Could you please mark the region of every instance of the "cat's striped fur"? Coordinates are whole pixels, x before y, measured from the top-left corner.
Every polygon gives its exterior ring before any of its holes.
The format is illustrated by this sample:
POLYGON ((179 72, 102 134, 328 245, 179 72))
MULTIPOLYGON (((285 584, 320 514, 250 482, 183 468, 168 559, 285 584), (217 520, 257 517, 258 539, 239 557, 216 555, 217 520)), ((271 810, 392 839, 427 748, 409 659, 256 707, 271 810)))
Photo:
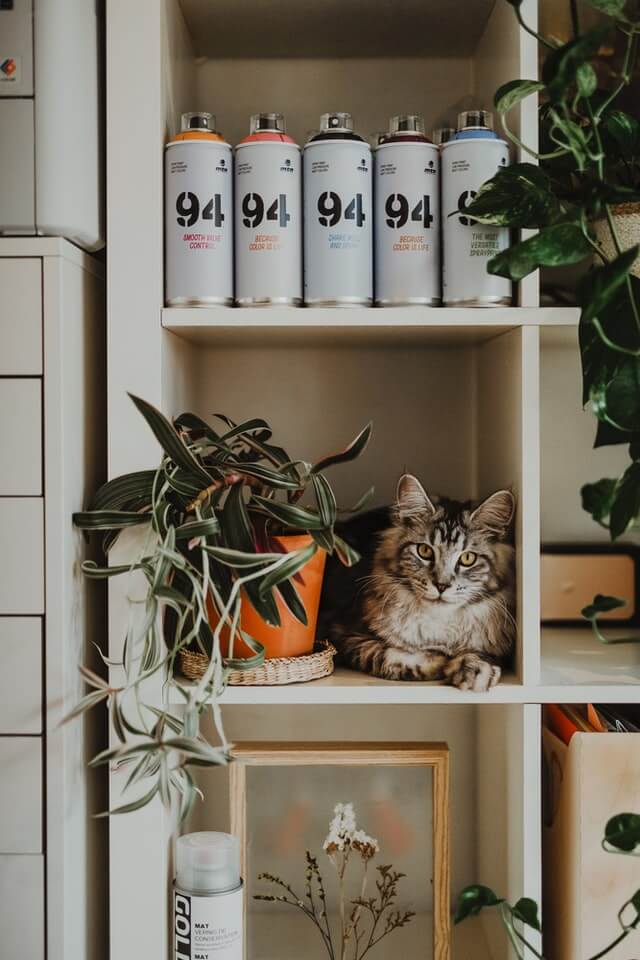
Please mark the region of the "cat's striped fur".
POLYGON ((514 609, 515 593, 514 550, 509 533, 515 504, 510 491, 499 491, 478 505, 428 496, 416 478, 407 475, 399 482, 397 502, 390 510, 374 511, 344 525, 341 533, 364 556, 361 562, 345 572, 332 563, 328 569, 323 596, 319 634, 331 636, 343 664, 386 679, 419 680, 443 680, 466 690, 484 691, 499 681, 501 669, 512 653, 515 633, 514 609))

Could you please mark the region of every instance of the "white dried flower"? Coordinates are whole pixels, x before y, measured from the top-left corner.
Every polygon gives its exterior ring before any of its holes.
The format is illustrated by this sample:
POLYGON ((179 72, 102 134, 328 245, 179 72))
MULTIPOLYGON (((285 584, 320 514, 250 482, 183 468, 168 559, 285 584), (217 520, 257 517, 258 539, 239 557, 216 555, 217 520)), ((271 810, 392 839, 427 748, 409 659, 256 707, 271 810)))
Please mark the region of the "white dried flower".
POLYGON ((349 847, 353 836, 356 832, 356 821, 353 803, 337 803, 334 809, 334 816, 329 825, 329 831, 322 848, 328 853, 341 852, 349 847))
POLYGON ((368 860, 375 856, 379 851, 379 844, 377 839, 371 837, 362 830, 356 830, 353 834, 351 840, 351 845, 353 849, 357 850, 360 854, 363 860, 368 860))

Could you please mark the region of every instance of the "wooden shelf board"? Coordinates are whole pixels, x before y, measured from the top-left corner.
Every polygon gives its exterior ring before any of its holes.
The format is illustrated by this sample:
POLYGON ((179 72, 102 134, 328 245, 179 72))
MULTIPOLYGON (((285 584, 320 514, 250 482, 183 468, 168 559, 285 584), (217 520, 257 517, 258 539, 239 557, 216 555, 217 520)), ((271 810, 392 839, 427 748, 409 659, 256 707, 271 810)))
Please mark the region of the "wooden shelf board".
MULTIPOLYGON (((636 700, 639 688, 640 678, 636 672, 636 680, 624 682, 607 678, 600 680, 592 678, 590 682, 572 683, 556 680, 552 683, 521 685, 513 675, 506 675, 496 687, 484 694, 463 691, 437 682, 422 682, 385 681, 343 668, 337 668, 330 677, 304 683, 274 686, 228 686, 220 701, 226 705, 292 706, 297 705, 400 705, 441 704, 445 705, 468 704, 534 704, 552 702, 624 702, 636 700)), ((170 703, 184 704, 183 697, 174 689, 170 687, 170 703)), ((188 681, 182 685, 188 690, 191 685, 188 681)))
POLYGON ((557 328, 576 328, 580 312, 573 308, 385 308, 340 309, 336 308, 302 309, 274 307, 250 309, 226 308, 173 308, 162 309, 162 327, 193 343, 236 346, 243 345, 360 345, 364 343, 391 346, 425 342, 434 345, 483 342, 510 330, 525 326, 557 328))

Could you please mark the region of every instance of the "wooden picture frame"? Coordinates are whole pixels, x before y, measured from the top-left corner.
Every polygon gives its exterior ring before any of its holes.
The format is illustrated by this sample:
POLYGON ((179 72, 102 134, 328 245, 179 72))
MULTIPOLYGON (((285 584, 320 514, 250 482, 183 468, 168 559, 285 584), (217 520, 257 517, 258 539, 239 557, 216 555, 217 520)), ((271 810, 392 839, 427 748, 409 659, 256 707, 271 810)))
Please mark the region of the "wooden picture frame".
MULTIPOLYGON (((247 766, 347 766, 432 767, 433 853, 432 873, 433 881, 433 947, 427 949, 425 956, 437 960, 450 960, 451 946, 450 889, 449 787, 449 750, 445 743, 385 743, 355 742, 351 743, 313 742, 245 742, 234 745, 232 752, 234 760, 230 767, 230 816, 231 832, 240 839, 242 877, 247 878, 247 766)), ((247 911, 245 902, 245 929, 247 911)))

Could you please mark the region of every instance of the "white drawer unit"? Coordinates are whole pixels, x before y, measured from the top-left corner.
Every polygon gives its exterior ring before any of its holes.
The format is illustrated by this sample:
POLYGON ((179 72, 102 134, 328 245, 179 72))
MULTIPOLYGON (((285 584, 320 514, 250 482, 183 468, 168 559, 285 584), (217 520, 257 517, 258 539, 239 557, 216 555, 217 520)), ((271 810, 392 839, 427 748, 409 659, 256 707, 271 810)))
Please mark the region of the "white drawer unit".
POLYGON ((44 558, 43 499, 28 497, 0 497, 0 521, 5 547, 0 553, 0 614, 42 614, 44 610, 44 558))
POLYGON ((42 619, 35 617, 0 617, 0 736, 10 734, 40 734, 42 730, 42 619))
POLYGON ((0 855, 0 926, 3 958, 20 958, 20 960, 44 960, 45 956, 44 870, 44 860, 42 856, 28 855, 0 855))
POLYGON ((0 376, 36 376, 42 374, 42 262, 40 258, 27 257, 20 259, 13 257, 0 257, 0 342, 2 346, 0 353, 0 376))
POLYGON ((85 960, 89 956, 100 958, 105 942, 106 903, 100 893, 106 871, 98 846, 107 824, 92 817, 108 803, 99 794, 100 777, 86 772, 86 755, 101 745, 98 717, 62 726, 61 721, 85 692, 77 664, 85 659, 91 638, 101 642, 104 625, 102 588, 88 589, 78 566, 84 543, 72 524, 72 513, 84 507, 104 475, 104 291, 101 265, 64 240, 54 239, 0 239, 0 525, 2 545, 0 552, 0 958, 17 956, 26 960, 85 960))
POLYGON ((0 496, 42 496, 42 399, 41 380, 37 378, 0 378, 0 448, 3 458, 3 466, 0 472, 0 496))
POLYGON ((33 854, 42 852, 42 742, 40 737, 0 737, 0 816, 0 853, 33 854))

